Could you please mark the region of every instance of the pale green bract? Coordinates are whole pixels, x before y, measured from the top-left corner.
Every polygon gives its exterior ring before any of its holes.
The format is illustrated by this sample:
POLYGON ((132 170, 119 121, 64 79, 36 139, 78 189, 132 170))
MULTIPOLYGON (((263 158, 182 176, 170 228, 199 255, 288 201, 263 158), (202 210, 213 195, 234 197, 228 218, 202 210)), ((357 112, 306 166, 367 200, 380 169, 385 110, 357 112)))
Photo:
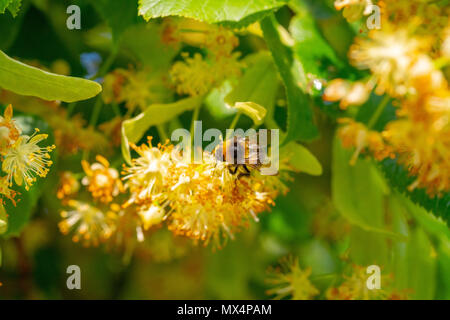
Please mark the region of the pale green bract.
POLYGON ((170 104, 155 104, 151 105, 143 112, 137 116, 122 123, 122 154, 127 163, 131 163, 131 157, 129 147, 129 143, 135 143, 142 138, 145 133, 150 127, 164 123, 174 118, 185 111, 194 109, 202 103, 204 96, 198 96, 196 97, 186 98, 170 104))

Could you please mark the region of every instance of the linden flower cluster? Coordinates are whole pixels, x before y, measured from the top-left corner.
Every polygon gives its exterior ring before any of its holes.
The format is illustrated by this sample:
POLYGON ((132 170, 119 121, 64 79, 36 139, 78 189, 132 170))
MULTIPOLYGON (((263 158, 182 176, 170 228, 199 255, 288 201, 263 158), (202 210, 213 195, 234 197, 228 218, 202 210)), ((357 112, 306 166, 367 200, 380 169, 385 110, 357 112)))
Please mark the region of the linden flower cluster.
POLYGON ((32 97, 18 95, 6 90, 0 90, 1 101, 10 101, 15 107, 15 109, 27 114, 36 115, 44 119, 47 124, 52 128, 55 144, 60 152, 60 155, 71 155, 83 150, 89 151, 94 150, 105 149, 108 145, 108 140, 101 134, 91 127, 85 127, 85 122, 80 114, 74 115, 69 117, 67 109, 62 107, 60 102, 52 101, 47 101, 32 97))
POLYGON ((309 279, 312 270, 309 268, 304 270, 300 268, 298 260, 291 256, 282 259, 279 267, 269 269, 269 276, 266 282, 274 287, 266 292, 269 295, 274 295, 276 299, 281 299, 289 297, 293 300, 310 300, 319 294, 319 290, 313 285, 309 279))
POLYGON ((36 176, 45 177, 49 171, 48 167, 51 167, 50 152, 55 148, 54 146, 40 147, 38 144, 47 138, 47 134, 38 134, 39 130, 35 128, 35 132, 31 136, 23 135, 20 129, 12 118, 13 114, 12 106, 8 105, 3 116, 0 116, 0 155, 2 162, 2 170, 7 174, 0 178, 0 191, 1 197, 0 204, 3 205, 3 197, 7 198, 15 204, 14 198, 17 193, 11 189, 14 181, 19 186, 24 185, 25 189, 29 190, 30 186, 36 181, 36 176))
POLYGON ((382 9, 382 30, 371 30, 367 37, 357 37, 349 52, 351 62, 360 69, 368 69, 371 74, 368 78, 352 83, 342 79, 336 79, 330 82, 324 94, 324 99, 328 101, 340 101, 340 108, 363 105, 367 100, 372 90, 377 94, 385 97, 367 126, 349 119, 339 120, 344 124, 339 133, 345 147, 356 147, 353 163, 360 152, 370 152, 378 160, 397 157, 398 161, 405 166, 416 179, 409 188, 425 188, 431 196, 439 195, 450 190, 450 91, 448 81, 442 69, 450 64, 448 49, 450 21, 448 17, 449 9, 438 4, 422 5, 422 1, 398 1, 387 6, 380 2, 382 9), (397 109, 397 119, 389 122, 381 132, 372 130, 389 99, 393 99, 393 104, 397 109), (407 24, 403 23, 406 17, 416 17, 407 24))
MULTIPOLYGON (((266 291, 268 295, 272 296, 276 299, 281 299, 288 298, 292 300, 310 300, 322 293, 314 286, 310 278, 312 272, 311 268, 301 269, 298 259, 290 256, 281 259, 279 267, 273 268, 269 268, 267 282, 272 288, 266 291)), ((328 288, 324 293, 326 300, 406 300, 408 297, 407 292, 410 290, 397 290, 392 285, 392 275, 381 275, 382 289, 370 290, 367 285, 368 275, 365 267, 357 265, 352 265, 350 275, 342 275, 343 280, 338 286, 328 288)))
POLYGON ((63 219, 59 224, 60 231, 64 234, 73 233, 72 240, 75 242, 81 242, 86 246, 92 245, 96 246, 112 237, 115 234, 121 234, 124 228, 130 226, 122 217, 124 214, 120 205, 116 203, 119 199, 120 194, 124 192, 124 188, 117 170, 111 167, 108 161, 103 157, 98 155, 95 162, 91 164, 84 160, 81 162, 85 175, 81 180, 81 185, 85 186, 91 197, 92 201, 86 200, 76 200, 75 197, 83 198, 77 194, 81 186, 78 179, 73 173, 67 172, 62 174, 59 189, 58 187, 57 195, 69 209, 61 212, 61 216, 63 219))
POLYGON ((234 76, 236 77, 241 74, 242 63, 238 61, 240 54, 232 51, 238 46, 239 42, 233 32, 223 27, 209 26, 208 29, 200 31, 205 35, 198 45, 203 48, 205 48, 207 53, 205 57, 199 53, 195 53, 191 58, 187 53, 182 53, 183 61, 175 62, 170 72, 171 79, 175 83, 177 94, 187 94, 193 96, 206 94, 210 89, 221 84, 226 79, 234 76))
POLYGON ((119 104, 125 102, 125 106, 132 112, 138 107, 142 110, 145 110, 151 103, 161 103, 167 101, 168 97, 168 88, 164 82, 161 74, 153 72, 147 69, 135 70, 131 68, 129 69, 117 69, 105 76, 103 86, 103 91, 102 95, 103 101, 107 104, 114 102, 119 104))
POLYGON ((231 174, 225 163, 217 161, 215 157, 209 152, 203 152, 203 163, 197 164, 185 160, 172 146, 160 145, 153 147, 149 138, 149 143, 139 147, 133 146, 139 157, 132 160, 132 166, 124 168, 124 180, 131 195, 125 206, 134 206, 142 220, 144 229, 166 222, 167 228, 177 235, 185 236, 201 242, 205 245, 212 242, 214 246, 220 247, 226 239, 230 237, 242 227, 247 225, 250 220, 258 220, 257 215, 263 211, 270 209, 273 201, 280 191, 286 191, 285 187, 277 177, 271 176, 262 176, 257 172, 248 177, 238 179, 236 175, 231 174))
POLYGON ((350 276, 343 275, 344 281, 338 286, 329 288, 326 293, 326 298, 329 300, 405 300, 408 298, 407 293, 398 291, 390 286, 391 275, 381 276, 382 288, 374 290, 368 289, 367 283, 368 275, 364 266, 352 265, 352 272, 350 276))

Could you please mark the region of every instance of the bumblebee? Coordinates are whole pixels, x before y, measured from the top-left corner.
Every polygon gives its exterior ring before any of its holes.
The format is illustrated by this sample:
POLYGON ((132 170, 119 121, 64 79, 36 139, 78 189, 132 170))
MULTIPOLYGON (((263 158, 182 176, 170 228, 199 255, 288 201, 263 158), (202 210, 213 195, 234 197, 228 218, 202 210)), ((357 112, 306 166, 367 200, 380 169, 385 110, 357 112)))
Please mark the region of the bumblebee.
POLYGON ((262 152, 261 153, 262 147, 257 143, 258 137, 257 135, 253 137, 244 137, 234 136, 222 142, 213 150, 217 161, 226 163, 231 174, 235 175, 239 178, 250 175, 252 170, 258 170, 264 163, 266 153, 262 152))

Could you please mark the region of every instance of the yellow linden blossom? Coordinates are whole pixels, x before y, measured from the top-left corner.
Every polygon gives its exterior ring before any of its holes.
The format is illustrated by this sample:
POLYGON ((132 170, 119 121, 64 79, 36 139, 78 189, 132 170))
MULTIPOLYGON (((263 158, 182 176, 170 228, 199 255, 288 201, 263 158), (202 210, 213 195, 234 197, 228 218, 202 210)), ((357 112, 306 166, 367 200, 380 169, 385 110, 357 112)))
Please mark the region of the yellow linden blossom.
POLYGON ((309 279, 311 272, 311 267, 303 270, 300 267, 297 259, 291 256, 281 259, 281 265, 278 267, 269 269, 269 277, 266 281, 274 288, 266 291, 267 295, 274 295, 276 299, 281 299, 288 297, 293 300, 309 300, 318 295, 319 292, 309 279))
POLYGON ((168 228, 176 234, 185 236, 202 241, 205 245, 212 241, 215 246, 222 247, 222 240, 229 238, 243 226, 247 226, 250 220, 258 221, 257 214, 270 209, 270 206, 274 204, 273 199, 278 195, 278 190, 283 189, 282 183, 264 183, 264 180, 278 179, 274 177, 268 177, 262 176, 257 173, 247 178, 237 179, 236 175, 231 174, 224 163, 218 163, 211 153, 203 152, 203 164, 185 164, 181 163, 171 167, 168 176, 168 183, 171 189, 167 199, 169 209, 168 228))
POLYGON ((233 50, 239 45, 239 41, 232 31, 226 28, 222 27, 215 27, 208 30, 206 34, 204 46, 214 54, 216 58, 221 57, 231 57, 233 50))
POLYGON ((114 102, 119 103, 126 102, 126 107, 132 111, 137 107, 144 111, 151 103, 161 103, 167 101, 169 96, 168 89, 164 83, 160 73, 151 72, 151 70, 145 69, 140 70, 128 69, 118 69, 108 74, 104 80, 104 89, 102 95, 104 102, 108 104, 114 102))
POLYGON ((19 128, 15 124, 12 118, 13 114, 13 109, 10 103, 5 110, 3 116, 0 116, 0 155, 5 155, 9 148, 16 142, 19 137, 21 132, 19 128))
POLYGON ((68 205, 73 209, 68 211, 62 211, 60 216, 64 219, 58 225, 61 232, 66 235, 70 232, 74 233, 72 240, 75 242, 81 242, 85 246, 91 245, 96 246, 108 239, 114 231, 114 226, 108 221, 108 212, 104 212, 96 207, 84 202, 73 200, 69 200, 68 205))
POLYGON ((231 30, 221 27, 210 27, 198 31, 203 35, 201 43, 199 45, 207 49, 207 54, 205 58, 201 54, 197 53, 190 57, 185 53, 182 54, 184 60, 175 62, 170 71, 171 80, 175 83, 177 94, 187 94, 193 96, 206 94, 210 89, 221 84, 225 79, 240 76, 243 65, 238 59, 241 54, 232 51, 239 45, 238 39, 231 30))
POLYGON ((185 53, 183 53, 184 61, 177 61, 172 67, 170 74, 171 78, 176 84, 176 89, 178 94, 188 94, 192 96, 202 95, 208 92, 215 82, 215 76, 212 72, 212 67, 210 63, 204 60, 201 54, 197 53, 191 58, 185 53))
POLYGON ((82 184, 88 187, 88 189, 91 193, 94 199, 99 200, 102 202, 107 203, 111 202, 113 198, 123 191, 123 186, 117 170, 113 168, 110 168, 110 163, 103 157, 97 154, 96 159, 98 161, 90 165, 87 161, 83 160, 81 163, 86 175, 82 180, 82 184))
POLYGON ((366 102, 369 97, 372 88, 370 83, 357 82, 351 83, 348 81, 341 79, 334 79, 328 84, 322 97, 325 101, 340 101, 339 107, 344 110, 349 106, 357 106, 361 105, 366 102))
POLYGON ((411 174, 417 177, 409 189, 412 190, 417 187, 426 189, 431 196, 450 190, 450 128, 447 115, 447 125, 441 129, 431 128, 420 122, 414 122, 405 119, 392 122, 388 124, 383 134, 386 140, 400 151, 399 161, 406 166, 411 174))
POLYGON ((80 185, 74 174, 68 171, 66 171, 61 174, 59 188, 58 186, 57 193, 57 198, 62 200, 77 193, 80 187, 80 185))
POLYGON ((182 235, 207 244, 213 242, 214 246, 221 247, 223 240, 231 236, 243 226, 248 225, 248 221, 252 219, 257 220, 257 214, 269 209, 278 193, 286 189, 276 176, 262 176, 257 172, 248 177, 237 179, 237 175, 232 175, 224 163, 216 161, 214 155, 204 151, 202 164, 190 163, 173 156, 173 146, 164 146, 152 147, 151 143, 139 147, 132 146, 141 157, 133 160, 132 166, 124 169, 126 185, 130 191, 131 195, 125 206, 135 205, 146 229, 166 221, 168 229, 177 235, 182 235))
POLYGON ((386 92, 392 96, 400 96, 411 93, 412 88, 407 84, 410 77, 410 71, 421 56, 419 52, 428 50, 431 44, 427 39, 412 37, 407 29, 391 30, 387 25, 380 31, 376 30, 372 30, 369 34, 368 38, 356 38, 355 43, 351 46, 349 54, 352 63, 357 67, 363 69, 370 69, 373 78, 377 85, 375 92, 380 95, 386 92))
POLYGON ((5 155, 2 165, 2 170, 7 173, 7 177, 10 187, 12 184, 13 179, 18 186, 25 184, 25 188, 27 191, 34 181, 36 181, 36 176, 45 177, 49 171, 48 167, 50 167, 52 163, 51 158, 49 153, 55 148, 55 146, 39 147, 38 143, 47 138, 48 134, 35 134, 40 131, 36 129, 35 133, 31 136, 24 135, 20 136, 14 144, 5 155))
POLYGON ((176 86, 177 94, 187 94, 193 96, 206 94, 210 89, 221 84, 226 79, 233 76, 240 76, 242 64, 237 59, 239 54, 234 54, 229 57, 225 57, 215 60, 206 60, 201 54, 197 53, 192 57, 188 57, 187 53, 183 53, 184 61, 178 61, 171 67, 170 74, 172 80, 176 86))
POLYGON ((164 178, 168 173, 168 169, 172 162, 171 155, 171 149, 160 145, 157 147, 152 147, 151 142, 151 136, 148 139, 148 145, 144 144, 138 147, 135 145, 131 145, 134 150, 138 153, 139 157, 132 160, 132 165, 129 167, 124 167, 123 174, 125 175, 122 180, 126 181, 126 188, 130 191, 131 195, 129 200, 125 206, 132 204, 141 205, 146 205, 151 204, 154 198, 158 197, 166 191, 164 184, 164 178))
POLYGON ((17 194, 15 191, 9 188, 9 183, 7 177, 8 176, 5 176, 0 178, 0 196, 3 198, 0 198, 0 205, 4 205, 5 201, 4 203, 3 197, 5 197, 9 199, 14 205, 15 207, 16 203, 14 199, 17 194))
POLYGON ((339 129, 338 134, 342 142, 343 148, 355 148, 355 151, 350 161, 350 164, 355 164, 360 153, 368 150, 374 157, 376 159, 380 161, 388 157, 395 158, 395 154, 390 146, 386 144, 380 132, 369 130, 364 124, 356 122, 352 119, 348 118, 341 118, 338 122, 346 124, 339 129))
POLYGON ((110 205, 110 209, 107 215, 108 223, 113 226, 114 231, 110 237, 108 238, 107 245, 110 249, 118 250, 122 250, 126 256, 124 258, 128 259, 138 243, 142 243, 145 239, 144 232, 141 219, 137 214, 133 207, 124 208, 118 204, 114 203, 110 205))
POLYGON ((389 286, 391 275, 385 276, 381 276, 381 289, 370 290, 367 285, 367 281, 369 276, 366 271, 366 267, 355 265, 354 264, 351 276, 343 276, 344 280, 338 287, 333 287, 327 290, 326 296, 328 300, 404 300, 408 298, 405 292, 399 292, 389 286))
POLYGON ((43 118, 53 130, 55 140, 55 144, 60 152, 60 154, 65 156, 76 153, 81 150, 101 150, 108 146, 108 140, 101 134, 91 127, 84 128, 85 121, 80 114, 78 114, 68 117, 66 109, 62 107, 59 102, 42 100, 38 98, 18 95, 6 90, 1 91, 2 100, 13 102, 14 108, 26 114, 37 115, 43 118))
MULTIPOLYGON (((376 4, 381 7, 381 13, 382 25, 389 23, 399 26, 411 24, 413 19, 417 29, 415 32, 419 35, 432 35, 439 41, 444 35, 442 31, 449 23, 450 7, 443 2, 442 3, 426 0, 422 1, 400 0, 395 1, 380 1, 376 4)), ((433 57, 438 51, 438 46, 435 44, 431 53, 433 57)))
MULTIPOLYGON (((450 91, 446 76, 440 69, 448 65, 448 33, 450 22, 448 16, 450 8, 438 3, 429 3, 425 1, 411 1, 399 0, 386 5, 385 1, 377 1, 382 10, 382 29, 369 31, 368 37, 358 37, 350 50, 349 55, 352 63, 359 68, 371 70, 371 75, 366 83, 369 89, 375 88, 375 93, 380 94, 388 93, 393 99, 393 104, 397 109, 397 118, 386 125, 382 132, 373 131, 361 124, 345 119, 340 121, 347 124, 338 131, 344 146, 356 148, 352 163, 360 152, 367 151, 371 152, 377 160, 396 156, 399 163, 405 166, 411 175, 417 177, 408 189, 424 188, 432 197, 450 191, 450 91)), ((324 95, 324 99, 330 101, 341 100, 341 109, 355 102, 364 101, 363 90, 351 90, 351 84, 340 78, 331 82, 324 95)), ((354 1, 339 1, 348 4, 354 1)))

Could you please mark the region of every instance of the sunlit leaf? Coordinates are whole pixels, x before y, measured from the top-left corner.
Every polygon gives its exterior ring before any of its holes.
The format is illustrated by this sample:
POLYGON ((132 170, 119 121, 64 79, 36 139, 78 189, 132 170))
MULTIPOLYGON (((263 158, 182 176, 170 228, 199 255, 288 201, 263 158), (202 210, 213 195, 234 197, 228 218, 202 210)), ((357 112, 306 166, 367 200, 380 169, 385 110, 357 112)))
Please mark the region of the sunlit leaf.
POLYGON ((437 263, 435 251, 425 232, 422 229, 418 228, 412 232, 410 243, 408 244, 407 257, 407 261, 404 265, 404 268, 402 272, 406 272, 408 275, 408 288, 412 290, 411 295, 413 299, 420 299, 422 300, 433 299, 435 295, 437 263))
POLYGON ((402 236, 391 231, 385 227, 384 214, 385 188, 381 182, 376 168, 367 160, 358 159, 354 166, 349 164, 351 158, 352 152, 342 148, 339 138, 335 138, 333 146, 332 185, 332 195, 334 204, 341 214, 353 224, 367 231, 379 232, 393 237, 402 238, 402 236))
POLYGON ((313 113, 311 107, 311 102, 307 95, 302 90, 299 86, 295 76, 296 68, 291 49, 282 44, 279 34, 276 27, 277 23, 274 16, 264 18, 261 22, 261 27, 263 31, 266 42, 271 52, 279 73, 285 86, 288 106, 287 125, 287 132, 281 144, 287 143, 293 140, 300 140, 307 141, 317 137, 318 131, 313 121, 313 113))
POLYGON ((211 23, 227 21, 237 22, 260 12, 269 11, 280 7, 287 2, 284 0, 248 0, 246 1, 238 0, 218 1, 186 0, 139 0, 139 13, 147 20, 154 18, 169 16, 181 16, 211 23))
POLYGON ((100 93, 102 89, 98 83, 80 78, 64 76, 51 73, 27 65, 11 58, 0 50, 0 87, 7 90, 23 95, 35 96, 47 100, 58 100, 66 102, 71 102, 88 99, 93 97, 100 93))
POLYGON ((295 142, 291 142, 280 149, 280 160, 282 161, 288 159, 289 166, 293 167, 296 170, 313 175, 322 175, 322 167, 320 163, 314 155, 307 149, 303 146, 295 142))
POLYGON ((334 66, 341 65, 333 50, 327 42, 322 36, 316 25, 315 20, 303 3, 298 2, 296 9, 297 14, 290 22, 289 30, 294 40, 294 48, 295 56, 299 59, 306 74, 310 74, 318 78, 325 77, 327 73, 326 67, 332 63, 334 66))
POLYGON ((21 0, 0 0, 0 14, 6 13, 5 12, 5 10, 8 9, 11 13, 13 17, 16 17, 18 12, 19 12, 21 5, 21 0))
POLYGON ((152 71, 167 70, 172 60, 178 52, 176 47, 164 45, 161 40, 161 26, 155 23, 149 22, 151 23, 134 25, 130 27, 124 32, 120 42, 121 49, 128 52, 146 66, 151 68, 152 71))

